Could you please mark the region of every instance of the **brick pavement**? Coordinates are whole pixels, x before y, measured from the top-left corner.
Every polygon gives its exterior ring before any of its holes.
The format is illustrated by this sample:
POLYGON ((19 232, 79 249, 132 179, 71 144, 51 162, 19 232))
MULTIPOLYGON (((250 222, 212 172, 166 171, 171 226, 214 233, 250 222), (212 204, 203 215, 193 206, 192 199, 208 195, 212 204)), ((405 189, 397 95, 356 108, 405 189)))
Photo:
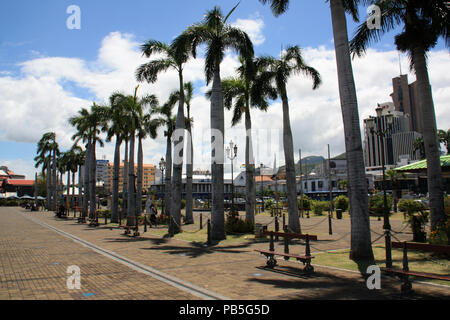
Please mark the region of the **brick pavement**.
MULTIPOLYGON (((258 247, 267 247, 267 243, 254 244, 250 243, 240 244, 217 245, 207 248, 200 244, 146 234, 140 237, 134 238, 122 235, 123 231, 115 228, 104 227, 94 228, 78 224, 73 220, 59 220, 50 212, 31 213, 19 208, 13 209, 0 209, 0 220, 7 210, 8 218, 12 215, 19 216, 21 212, 103 248, 198 286, 233 299, 398 299, 400 283, 395 279, 383 279, 382 290, 368 290, 360 274, 320 267, 316 267, 316 275, 307 276, 298 275, 299 263, 279 260, 279 272, 262 269, 264 258, 252 250, 258 247)), ((450 299, 450 292, 448 288, 430 286, 416 283, 414 287, 417 293, 413 298, 450 299)), ((344 221, 339 221, 335 226, 336 233, 329 237, 338 239, 347 227, 344 221)), ((336 247, 349 247, 344 238, 334 243, 336 247)), ((55 231, 48 230, 41 235, 34 233, 32 238, 39 238, 55 231)), ((322 237, 326 238, 328 228, 326 224, 326 232, 317 229, 322 237)), ((306 227, 313 224, 313 219, 302 224, 306 227)), ((324 241, 320 250, 330 249, 324 241)), ((142 288, 148 287, 147 281, 141 281, 142 288)), ((73 241, 71 247, 79 247, 73 241)), ((270 216, 263 218, 270 220, 270 216)), ((30 230, 25 234, 31 234, 30 230)), ((375 232, 377 227, 374 223, 375 232)))
POLYGON ((118 299, 122 300, 145 299, 196 299, 196 297, 121 264, 72 241, 19 215, 16 211, 21 209, 12 209, 0 208, 0 300, 17 299, 33 300, 37 299, 54 300, 80 300, 105 299, 109 300, 118 299), (68 276, 67 267, 71 265, 78 265, 81 270, 81 290, 68 290, 66 283, 68 276))

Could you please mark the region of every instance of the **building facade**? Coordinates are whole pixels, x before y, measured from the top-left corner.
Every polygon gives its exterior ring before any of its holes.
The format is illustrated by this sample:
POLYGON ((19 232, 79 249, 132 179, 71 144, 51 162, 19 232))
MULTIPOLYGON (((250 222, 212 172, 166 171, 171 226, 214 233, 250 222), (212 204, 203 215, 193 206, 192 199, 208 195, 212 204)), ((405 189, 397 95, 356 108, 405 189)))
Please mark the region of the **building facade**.
MULTIPOLYGON (((147 191, 155 181, 156 177, 156 166, 152 164, 143 164, 143 191, 147 191)), ((105 187, 112 192, 113 176, 113 163, 108 163, 108 172, 107 179, 105 183, 105 187)), ((124 177, 123 176, 124 162, 121 162, 119 172, 119 192, 122 192, 123 188, 124 177)), ((137 164, 135 164, 134 169, 134 174, 137 176, 137 164)), ((137 177, 136 181, 137 182, 137 177)))

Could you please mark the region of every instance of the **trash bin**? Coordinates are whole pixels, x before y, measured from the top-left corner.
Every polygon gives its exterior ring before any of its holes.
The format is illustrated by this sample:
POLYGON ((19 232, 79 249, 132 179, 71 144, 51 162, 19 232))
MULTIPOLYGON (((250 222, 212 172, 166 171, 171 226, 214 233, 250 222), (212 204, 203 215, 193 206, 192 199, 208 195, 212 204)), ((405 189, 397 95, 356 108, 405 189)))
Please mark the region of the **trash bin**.
POLYGON ((337 219, 342 219, 342 209, 336 209, 336 215, 337 219))
POLYGON ((263 232, 266 231, 267 231, 267 226, 266 226, 258 223, 256 224, 255 225, 255 238, 262 238, 263 236, 263 232))

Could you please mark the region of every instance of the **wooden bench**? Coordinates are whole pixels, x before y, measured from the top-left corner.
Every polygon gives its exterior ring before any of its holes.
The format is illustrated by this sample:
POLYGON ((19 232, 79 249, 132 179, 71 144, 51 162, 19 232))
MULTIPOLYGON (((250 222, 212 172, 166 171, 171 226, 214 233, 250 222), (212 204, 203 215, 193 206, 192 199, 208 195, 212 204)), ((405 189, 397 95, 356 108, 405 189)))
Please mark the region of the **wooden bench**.
POLYGON ((313 258, 310 253, 310 247, 309 240, 317 240, 317 236, 305 234, 287 233, 269 231, 265 231, 262 235, 269 235, 270 239, 269 246, 269 250, 262 250, 256 249, 256 251, 266 256, 267 260, 266 267, 273 269, 277 264, 277 260, 273 257, 278 256, 283 257, 286 261, 292 258, 302 262, 305 266, 302 272, 309 273, 313 273, 314 269, 311 265, 311 259, 313 258), (293 254, 289 253, 289 239, 303 239, 306 241, 305 250, 305 255, 301 255, 293 254), (275 236, 284 238, 284 252, 276 252, 274 248, 274 238, 275 236))
POLYGON ((408 295, 413 292, 411 283, 409 280, 409 276, 438 280, 450 281, 450 276, 422 272, 410 271, 409 269, 408 262, 407 249, 409 249, 427 252, 442 253, 446 254, 450 256, 450 246, 442 245, 433 245, 417 243, 399 242, 391 242, 392 248, 403 248, 403 269, 392 268, 388 268, 382 267, 381 270, 389 274, 393 274, 399 276, 402 280, 401 291, 402 295, 408 295))

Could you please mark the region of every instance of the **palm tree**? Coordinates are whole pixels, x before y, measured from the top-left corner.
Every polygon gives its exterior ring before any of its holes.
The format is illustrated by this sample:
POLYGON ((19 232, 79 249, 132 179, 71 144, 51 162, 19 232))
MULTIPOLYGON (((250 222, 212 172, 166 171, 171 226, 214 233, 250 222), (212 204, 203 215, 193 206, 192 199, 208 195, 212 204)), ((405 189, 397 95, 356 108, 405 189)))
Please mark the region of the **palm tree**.
POLYGON ((422 160, 426 158, 425 149, 425 147, 423 137, 418 137, 420 138, 415 139, 413 145, 414 149, 414 152, 419 151, 420 155, 420 159, 422 160))
POLYGON ((184 89, 183 70, 184 64, 189 60, 189 52, 185 46, 179 46, 179 42, 173 42, 171 46, 155 40, 151 40, 142 45, 142 51, 145 56, 149 58, 155 53, 164 54, 164 58, 157 60, 153 60, 148 63, 141 65, 136 72, 137 81, 146 81, 150 83, 154 83, 161 72, 165 72, 169 69, 173 69, 178 72, 179 82, 179 102, 176 120, 176 127, 174 133, 174 149, 175 151, 173 165, 173 180, 171 186, 172 199, 170 227, 171 226, 170 234, 180 233, 181 229, 181 208, 182 186, 182 176, 185 120, 184 111, 184 89))
MULTIPOLYGON (((186 117, 185 126, 188 132, 187 143, 187 148, 186 179, 186 208, 185 212, 186 220, 185 224, 190 224, 194 223, 193 216, 193 199, 192 195, 193 169, 193 148, 192 133, 193 119, 190 114, 192 97, 193 97, 193 86, 192 82, 188 82, 184 84, 185 94, 184 93, 186 108, 186 117)), ((177 103, 179 103, 180 96, 179 91, 174 91, 171 95, 168 102, 172 107, 177 103)))
MULTIPOLYGON (((329 0, 332 22, 337 68, 338 81, 343 121, 348 168, 348 178, 349 200, 351 211, 351 238, 350 259, 357 261, 373 261, 374 258, 371 243, 370 223, 368 207, 367 182, 366 181, 364 159, 362 143, 356 91, 352 68, 347 29, 346 12, 350 13, 354 20, 358 21, 357 5, 361 0, 329 0)), ((259 0, 264 4, 270 2, 273 14, 277 16, 285 12, 288 8, 289 0, 259 0)))
POLYGON ((160 117, 151 120, 151 125, 155 130, 160 127, 165 127, 164 134, 166 138, 166 144, 165 179, 164 183, 165 189, 164 201, 165 205, 164 208, 166 216, 170 216, 171 212, 171 207, 172 203, 171 198, 171 180, 172 158, 172 145, 171 143, 172 135, 175 129, 176 120, 172 113, 173 106, 176 104, 177 94, 175 91, 170 96, 168 100, 164 105, 159 107, 153 106, 150 110, 151 115, 159 116, 160 117))
POLYGON ((238 54, 246 59, 252 59, 254 54, 252 42, 247 34, 240 29, 227 24, 228 19, 237 6, 237 5, 224 17, 219 7, 216 7, 206 13, 203 21, 199 24, 192 25, 173 41, 173 46, 184 52, 189 49, 195 59, 197 47, 202 44, 206 44, 205 71, 207 85, 212 81, 211 108, 211 125, 212 137, 211 162, 212 181, 211 236, 212 240, 221 240, 226 238, 225 231, 224 204, 224 186, 223 173, 224 151, 224 116, 223 93, 221 84, 220 65, 224 57, 225 50, 230 49, 236 50, 238 54))
POLYGON ((394 212, 397 212, 398 196, 399 179, 406 179, 406 174, 392 169, 386 171, 386 175, 389 180, 391 181, 393 192, 393 204, 394 212))
MULTIPOLYGON (((137 216, 140 216, 142 212, 142 200, 143 178, 143 151, 142 142, 149 133, 152 139, 156 138, 156 129, 155 123, 151 121, 151 113, 144 114, 142 113, 138 119, 137 133, 138 139, 138 157, 137 180, 137 193, 136 197, 137 207, 137 216)), ((150 108, 158 106, 158 101, 155 95, 151 95, 147 97, 146 104, 150 105, 150 108)))
MULTIPOLYGON (((255 170, 255 166, 253 162, 253 151, 251 130, 252 126, 250 110, 251 107, 266 111, 268 107, 267 96, 275 100, 277 96, 277 91, 269 85, 260 87, 256 87, 257 69, 255 61, 251 60, 246 61, 239 57, 241 65, 237 70, 239 76, 225 79, 221 82, 224 94, 224 105, 228 110, 233 109, 232 127, 240 122, 244 114, 245 116, 246 144, 245 155, 246 177, 246 220, 254 223, 254 219, 256 198, 256 186, 254 180, 255 170)), ((207 97, 211 97, 211 91, 207 91, 207 97)))
POLYGON ((439 142, 444 144, 446 148, 447 152, 447 156, 448 155, 450 154, 450 129, 446 130, 448 131, 440 130, 438 130, 438 132, 439 142))
POLYGON ((367 47, 371 42, 380 40, 382 35, 392 30, 398 26, 402 26, 402 32, 395 37, 395 43, 399 51, 408 53, 410 60, 410 68, 415 71, 419 99, 420 111, 423 127, 423 135, 427 164, 427 174, 430 208, 431 231, 446 221, 446 216, 444 208, 444 200, 442 174, 440 160, 440 151, 437 132, 435 112, 427 66, 427 53, 436 45, 439 38, 443 38, 447 46, 450 44, 450 30, 448 1, 440 0, 433 1, 401 0, 384 0, 382 1, 372 1, 380 8, 381 14, 380 28, 369 29, 366 23, 360 25, 350 44, 351 50, 354 54, 360 56, 365 53, 367 47))
POLYGON ((267 88, 274 82, 276 95, 281 98, 283 111, 283 145, 284 149, 287 190, 289 221, 289 228, 294 232, 301 233, 301 229, 298 212, 298 205, 296 187, 296 181, 295 168, 292 133, 290 123, 288 94, 286 89, 289 77, 296 74, 303 74, 309 77, 313 80, 313 90, 317 89, 321 83, 321 78, 317 70, 307 65, 304 61, 302 56, 301 49, 297 46, 289 46, 281 55, 280 59, 269 57, 263 57, 258 59, 257 64, 263 70, 259 76, 255 88, 255 92, 261 92, 262 88, 267 88))
MULTIPOLYGON (((113 169, 112 193, 111 216, 111 223, 118 223, 119 184, 120 158, 120 150, 122 142, 127 139, 127 132, 125 108, 120 102, 124 100, 121 99, 122 95, 119 93, 113 93, 110 97, 108 124, 103 129, 106 133, 106 141, 109 142, 115 137, 115 145, 113 169)), ((126 152, 129 150, 126 146, 126 152)))
MULTIPOLYGON (((106 116, 108 113, 108 107, 99 106, 94 102, 90 111, 84 108, 80 110, 77 116, 74 116, 69 119, 69 123, 76 127, 77 131, 71 139, 75 140, 75 144, 80 140, 86 143, 86 158, 85 169, 87 168, 85 176, 85 186, 88 187, 89 205, 89 217, 93 220, 97 220, 96 209, 96 156, 95 156, 97 142, 102 148, 103 142, 100 136, 100 129, 105 126, 106 116), (86 186, 86 177, 88 180, 88 186, 86 186)), ((84 202, 84 207, 87 209, 87 196, 84 202)), ((83 212, 85 217, 87 210, 83 212)))
POLYGON ((52 183, 53 183, 53 169, 52 171, 53 153, 58 152, 58 146, 56 142, 56 134, 53 132, 49 132, 44 134, 37 144, 37 155, 34 159, 36 162, 35 166, 36 168, 42 165, 42 172, 46 171, 46 180, 47 178, 46 187, 47 188, 46 195, 46 206, 47 210, 53 210, 53 199, 54 195, 52 183))

